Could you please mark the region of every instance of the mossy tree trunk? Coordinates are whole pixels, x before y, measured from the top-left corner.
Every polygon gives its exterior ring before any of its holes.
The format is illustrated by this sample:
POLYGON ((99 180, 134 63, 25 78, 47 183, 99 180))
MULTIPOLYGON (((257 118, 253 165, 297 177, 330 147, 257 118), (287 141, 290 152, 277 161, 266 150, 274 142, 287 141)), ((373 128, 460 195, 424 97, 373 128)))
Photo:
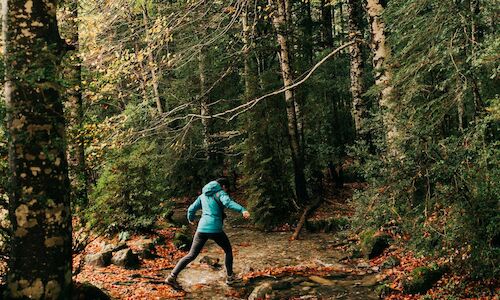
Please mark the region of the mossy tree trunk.
POLYGON ((10 245, 11 249, 7 279, 7 290, 4 298, 13 299, 70 299, 72 277, 71 250, 71 221, 68 173, 64 137, 65 130, 64 125, 63 107, 60 97, 60 88, 56 79, 65 47, 58 31, 56 17, 56 0, 35 1, 2 0, 4 49, 6 71, 5 96, 8 113, 7 127, 9 135, 9 161, 11 172, 11 191, 9 207, 9 213, 12 230, 10 245))
POLYGON ((361 138, 360 134, 363 130, 363 123, 366 118, 366 102, 363 98, 364 89, 363 80, 363 76, 364 70, 361 45, 362 35, 361 26, 362 28, 363 10, 362 4, 360 1, 352 0, 347 0, 348 8, 348 15, 349 37, 350 41, 355 41, 357 42, 350 47, 350 73, 352 101, 352 113, 354 120, 357 138, 361 138))

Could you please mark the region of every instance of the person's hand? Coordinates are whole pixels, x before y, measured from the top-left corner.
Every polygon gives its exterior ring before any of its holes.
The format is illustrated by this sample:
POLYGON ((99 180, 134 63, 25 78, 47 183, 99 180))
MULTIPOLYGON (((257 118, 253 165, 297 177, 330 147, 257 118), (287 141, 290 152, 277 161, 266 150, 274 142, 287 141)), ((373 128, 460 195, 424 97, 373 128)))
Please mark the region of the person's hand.
POLYGON ((248 211, 244 211, 242 214, 244 219, 249 219, 250 217, 250 213, 248 211))
POLYGON ((194 225, 196 223, 193 221, 189 221, 188 220, 189 224, 194 225))

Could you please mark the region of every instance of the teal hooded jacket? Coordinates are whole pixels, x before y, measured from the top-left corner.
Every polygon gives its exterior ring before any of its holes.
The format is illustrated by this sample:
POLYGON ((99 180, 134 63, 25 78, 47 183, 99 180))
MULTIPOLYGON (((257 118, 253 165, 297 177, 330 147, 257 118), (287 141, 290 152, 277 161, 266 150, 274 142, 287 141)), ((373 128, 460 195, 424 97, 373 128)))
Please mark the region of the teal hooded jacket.
POLYGON ((247 210, 242 206, 231 199, 227 193, 223 190, 219 183, 215 181, 211 181, 203 187, 202 194, 188 207, 187 218, 190 222, 194 222, 196 213, 198 210, 202 209, 202 215, 197 228, 197 232, 208 233, 217 233, 223 231, 223 222, 221 210, 214 197, 217 197, 225 207, 240 213, 242 213, 247 210))

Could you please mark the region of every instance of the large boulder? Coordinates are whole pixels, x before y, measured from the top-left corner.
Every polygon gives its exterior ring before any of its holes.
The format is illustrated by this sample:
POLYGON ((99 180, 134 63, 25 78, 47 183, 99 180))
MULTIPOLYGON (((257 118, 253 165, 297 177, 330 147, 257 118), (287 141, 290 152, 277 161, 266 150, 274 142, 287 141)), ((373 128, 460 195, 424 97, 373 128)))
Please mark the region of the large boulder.
POLYGON ((408 294, 419 294, 427 292, 442 276, 446 269, 435 264, 432 265, 423 267, 419 267, 413 270, 407 278, 403 282, 403 291, 408 294))
POLYGON ((117 244, 106 244, 102 247, 102 251, 100 252, 114 252, 127 248, 127 244, 125 242, 121 242, 117 244))
POLYGON ((392 239, 388 234, 369 229, 360 234, 361 248, 362 252, 367 259, 372 259, 377 257, 381 255, 385 249, 389 247, 389 244, 392 239))
POLYGON ((139 262, 138 255, 132 252, 133 251, 129 248, 114 252, 111 259, 111 263, 118 266, 126 268, 134 268, 138 266, 139 262))
POLYGON ((110 251, 102 251, 102 252, 94 254, 89 254, 85 256, 85 263, 89 265, 100 267, 105 267, 109 265, 111 261, 112 256, 112 252, 110 251))

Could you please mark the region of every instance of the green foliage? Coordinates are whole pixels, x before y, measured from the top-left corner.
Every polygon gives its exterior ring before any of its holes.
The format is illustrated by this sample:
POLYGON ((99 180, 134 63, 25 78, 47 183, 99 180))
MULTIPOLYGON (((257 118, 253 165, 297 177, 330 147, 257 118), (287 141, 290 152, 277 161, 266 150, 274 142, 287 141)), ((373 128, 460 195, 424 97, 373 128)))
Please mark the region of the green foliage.
MULTIPOLYGON (((498 35, 494 28, 484 26, 491 11, 489 5, 482 6, 479 14, 473 14, 471 8, 472 2, 466 1, 403 0, 390 2, 385 16, 390 28, 390 43, 393 47, 392 59, 395 91, 398 101, 396 115, 401 135, 397 141, 401 156, 381 159, 361 146, 357 147, 358 167, 370 184, 370 188, 357 193, 354 198, 357 207, 363 207, 355 217, 356 227, 389 228, 394 231, 395 223, 399 230, 412 237, 408 245, 421 254, 446 257, 455 271, 466 272, 475 277, 497 277, 500 271, 498 267, 500 250, 498 246, 499 226, 498 202, 500 175, 498 170, 499 144, 498 84, 494 84, 497 65, 491 61, 491 54, 498 40, 498 35), (471 33, 472 24, 481 29, 471 33), (477 41, 470 42, 472 33, 477 41)), ((379 136, 376 141, 380 151, 384 150, 384 138, 379 136)), ((381 119, 381 112, 377 112, 375 118, 381 119)), ((377 135, 384 135, 373 126, 377 135)))
POLYGON ((160 148, 156 143, 141 142, 134 145, 118 150, 109 159, 90 198, 90 206, 87 211, 88 220, 92 228, 105 230, 109 232, 116 232, 124 230, 147 230, 152 228, 157 220, 168 213, 171 204, 166 198, 169 192, 169 187, 165 184, 166 162, 161 154, 160 148))

